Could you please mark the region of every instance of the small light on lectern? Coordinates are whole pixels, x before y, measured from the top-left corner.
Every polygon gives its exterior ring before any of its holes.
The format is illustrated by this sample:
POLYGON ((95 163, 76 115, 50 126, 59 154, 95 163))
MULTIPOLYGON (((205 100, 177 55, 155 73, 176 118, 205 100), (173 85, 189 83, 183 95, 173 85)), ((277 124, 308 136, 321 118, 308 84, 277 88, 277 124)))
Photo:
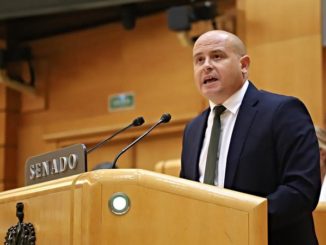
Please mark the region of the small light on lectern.
POLYGON ((120 210, 124 210, 127 205, 126 199, 122 198, 124 197, 118 196, 120 197, 116 197, 113 201, 113 207, 117 210, 122 211, 120 210))
POLYGON ((109 201, 109 206, 112 212, 117 215, 122 215, 127 213, 130 207, 130 201, 128 197, 125 193, 119 192, 118 193, 114 193, 111 197, 109 201))

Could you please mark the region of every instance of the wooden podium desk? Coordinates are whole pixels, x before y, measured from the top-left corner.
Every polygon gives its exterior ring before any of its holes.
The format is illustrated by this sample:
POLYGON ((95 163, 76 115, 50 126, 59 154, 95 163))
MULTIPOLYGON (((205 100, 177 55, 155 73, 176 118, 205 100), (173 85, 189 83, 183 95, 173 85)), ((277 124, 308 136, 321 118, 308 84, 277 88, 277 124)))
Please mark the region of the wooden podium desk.
POLYGON ((205 244, 262 245, 267 245, 267 199, 207 185, 145 170, 133 169, 113 169, 111 170, 98 170, 43 183, 7 191, 0 193, 0 236, 4 240, 9 227, 17 224, 18 220, 16 216, 16 202, 24 203, 24 222, 33 224, 36 232, 36 244, 108 244, 139 245, 143 244, 172 245, 186 244, 191 245, 205 244), (130 208, 125 214, 117 215, 112 212, 110 206, 110 199, 117 193, 125 195, 129 198, 130 208))

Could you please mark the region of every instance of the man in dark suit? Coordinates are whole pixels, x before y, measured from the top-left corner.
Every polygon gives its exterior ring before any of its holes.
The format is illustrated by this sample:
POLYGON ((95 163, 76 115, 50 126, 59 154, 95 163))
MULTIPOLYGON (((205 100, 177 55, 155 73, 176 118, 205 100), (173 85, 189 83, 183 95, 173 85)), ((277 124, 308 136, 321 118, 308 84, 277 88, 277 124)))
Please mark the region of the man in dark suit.
POLYGON ((209 100, 210 107, 186 126, 183 141, 181 177, 268 198, 268 208, 269 244, 276 245, 311 245, 318 244, 314 228, 312 213, 317 204, 320 190, 319 149, 313 124, 309 114, 303 103, 294 97, 279 95, 259 90, 248 80, 248 73, 250 60, 243 42, 236 36, 230 33, 222 31, 210 31, 199 37, 193 48, 193 61, 195 82, 201 94, 209 100), (213 157, 216 164, 215 170, 210 170, 209 162, 212 157, 212 144, 217 144, 213 157), (215 116, 216 112, 215 107, 223 105, 220 116, 215 116), (212 139, 219 137, 219 142, 212 143, 212 139), (209 171, 213 173, 213 179, 209 180, 209 171), (214 129, 217 124, 219 128, 218 132, 214 129))

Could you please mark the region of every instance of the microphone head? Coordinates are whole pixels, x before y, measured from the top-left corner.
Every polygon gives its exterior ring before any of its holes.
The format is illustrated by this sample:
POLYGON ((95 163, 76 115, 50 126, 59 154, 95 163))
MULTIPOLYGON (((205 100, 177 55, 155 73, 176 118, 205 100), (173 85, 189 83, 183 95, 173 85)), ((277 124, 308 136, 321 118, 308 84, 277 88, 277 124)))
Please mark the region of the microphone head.
POLYGON ((133 126, 138 126, 142 125, 145 121, 143 117, 138 117, 135 119, 134 120, 132 123, 133 126))
POLYGON ((165 113, 161 116, 161 120, 160 118, 161 122, 166 123, 170 121, 171 119, 171 115, 169 113, 165 113))

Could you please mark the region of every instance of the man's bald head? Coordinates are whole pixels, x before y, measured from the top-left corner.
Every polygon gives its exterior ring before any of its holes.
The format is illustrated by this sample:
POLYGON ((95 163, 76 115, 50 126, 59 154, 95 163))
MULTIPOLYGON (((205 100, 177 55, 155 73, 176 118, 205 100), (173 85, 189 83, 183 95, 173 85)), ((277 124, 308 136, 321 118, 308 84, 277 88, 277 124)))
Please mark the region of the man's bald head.
POLYGON ((233 34, 232 33, 220 30, 213 30, 205 33, 200 36, 196 41, 194 45, 194 50, 198 44, 199 46, 203 41, 208 42, 206 41, 211 40, 213 41, 217 39, 223 39, 230 48, 237 54, 241 57, 247 54, 246 48, 244 44, 240 38, 233 34))

